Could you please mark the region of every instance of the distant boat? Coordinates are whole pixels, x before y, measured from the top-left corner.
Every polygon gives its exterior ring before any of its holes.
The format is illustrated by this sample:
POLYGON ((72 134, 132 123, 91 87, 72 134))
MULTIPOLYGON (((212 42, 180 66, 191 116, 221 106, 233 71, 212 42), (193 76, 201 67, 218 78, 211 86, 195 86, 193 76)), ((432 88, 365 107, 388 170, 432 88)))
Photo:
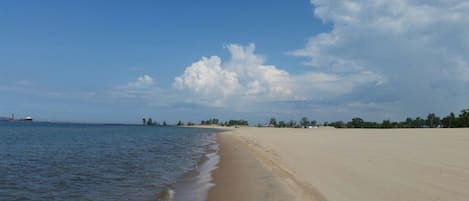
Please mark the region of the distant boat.
POLYGON ((15 119, 13 114, 11 117, 1 117, 0 115, 0 121, 4 121, 2 122, 7 121, 11 122, 18 121, 33 121, 33 118, 29 116, 26 117, 21 119, 15 119))

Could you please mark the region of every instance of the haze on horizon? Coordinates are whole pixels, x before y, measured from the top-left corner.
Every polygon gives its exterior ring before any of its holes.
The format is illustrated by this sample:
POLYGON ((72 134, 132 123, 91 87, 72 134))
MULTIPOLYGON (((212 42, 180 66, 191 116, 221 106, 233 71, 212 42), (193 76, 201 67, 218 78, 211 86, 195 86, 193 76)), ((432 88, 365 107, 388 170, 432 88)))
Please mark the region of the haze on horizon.
POLYGON ((209 0, 186 3, 145 1, 134 2, 92 1, 67 2, 59 1, 0 1, 0 116, 8 116, 13 113, 18 117, 30 116, 40 120, 62 121, 139 123, 144 116, 159 121, 197 121, 214 117, 222 119, 248 119, 250 123, 265 122, 270 118, 299 120, 303 116, 319 121, 348 120, 356 116, 369 120, 401 120, 407 117, 424 116, 431 112, 441 116, 469 108, 469 20, 469 2, 461 0, 449 1, 394 0, 384 1, 363 0, 359 1, 320 0, 304 1, 243 1, 225 2, 209 0))

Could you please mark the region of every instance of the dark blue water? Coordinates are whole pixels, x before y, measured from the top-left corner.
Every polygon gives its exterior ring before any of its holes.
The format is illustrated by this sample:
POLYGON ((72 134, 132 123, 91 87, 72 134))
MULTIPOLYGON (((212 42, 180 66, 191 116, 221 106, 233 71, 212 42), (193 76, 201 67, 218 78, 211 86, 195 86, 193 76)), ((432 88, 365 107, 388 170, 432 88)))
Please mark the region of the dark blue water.
POLYGON ((208 145, 214 143, 214 130, 189 128, 106 125, 53 124, 47 123, 0 123, 0 200, 129 200, 156 200, 156 196, 161 192, 167 190, 168 185, 173 184, 184 174, 192 170, 204 155, 208 145))

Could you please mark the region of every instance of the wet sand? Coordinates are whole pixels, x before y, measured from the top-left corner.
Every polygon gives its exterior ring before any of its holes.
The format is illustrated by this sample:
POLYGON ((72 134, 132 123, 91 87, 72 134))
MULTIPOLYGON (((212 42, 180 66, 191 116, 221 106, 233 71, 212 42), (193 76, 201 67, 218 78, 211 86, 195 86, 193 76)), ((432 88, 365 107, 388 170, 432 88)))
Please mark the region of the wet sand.
POLYGON ((235 136, 233 132, 226 132, 217 136, 217 140, 220 146, 219 153, 221 160, 218 168, 213 172, 215 187, 209 190, 208 201, 274 201, 297 200, 314 200, 321 201, 325 199, 307 183, 296 178, 293 174, 283 167, 266 157, 254 147, 235 136))
POLYGON ((389 129, 385 130, 365 129, 336 129, 330 128, 308 129, 243 128, 242 128, 218 136, 221 161, 214 173, 214 182, 216 186, 209 191, 209 201, 230 200, 305 200, 356 201, 428 201, 432 200, 455 201, 466 201, 469 197, 469 129, 389 129))

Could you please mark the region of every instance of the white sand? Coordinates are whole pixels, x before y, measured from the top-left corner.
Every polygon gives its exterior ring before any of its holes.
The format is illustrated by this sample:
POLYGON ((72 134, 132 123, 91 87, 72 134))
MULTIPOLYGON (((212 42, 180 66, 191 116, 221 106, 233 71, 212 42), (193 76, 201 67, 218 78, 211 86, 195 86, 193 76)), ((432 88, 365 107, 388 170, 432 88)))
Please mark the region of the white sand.
POLYGON ((261 159, 276 163, 286 171, 291 172, 298 181, 307 183, 320 192, 327 200, 334 201, 430 201, 434 200, 453 201, 469 201, 469 129, 396 129, 382 130, 321 128, 317 129, 287 129, 265 128, 240 128, 233 131, 233 135, 239 140, 248 144, 252 154, 261 159))

